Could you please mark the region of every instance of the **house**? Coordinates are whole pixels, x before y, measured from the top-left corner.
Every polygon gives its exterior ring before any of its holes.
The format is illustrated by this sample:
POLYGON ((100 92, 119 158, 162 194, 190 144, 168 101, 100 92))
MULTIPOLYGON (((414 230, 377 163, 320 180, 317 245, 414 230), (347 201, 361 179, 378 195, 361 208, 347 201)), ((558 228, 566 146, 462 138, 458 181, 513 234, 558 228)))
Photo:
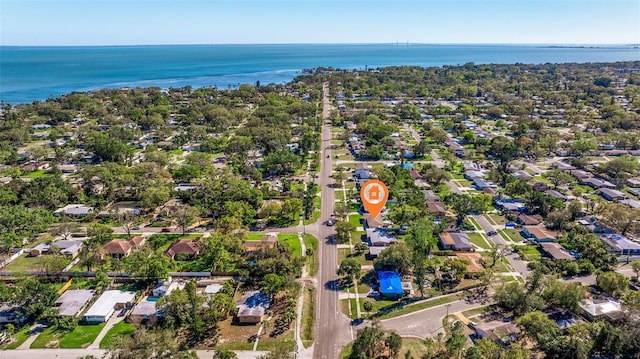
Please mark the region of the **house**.
POLYGON ((604 198, 609 201, 617 201, 622 200, 626 198, 625 194, 617 190, 608 188, 601 188, 597 190, 598 194, 604 198))
POLYGON ((439 234, 439 241, 442 248, 446 250, 463 251, 472 251, 473 247, 467 234, 459 232, 448 232, 446 231, 439 234))
POLYGON ((524 211, 526 209, 526 205, 521 201, 517 199, 499 198, 501 199, 494 199, 494 203, 497 208, 507 211, 518 212, 524 211))
POLYGON ((517 340, 521 334, 520 328, 513 322, 491 321, 490 322, 478 324, 475 328, 477 338, 486 338, 493 342, 504 346, 517 340))
POLYGON ((363 219, 362 222, 364 228, 374 228, 383 227, 384 225, 383 221, 381 220, 381 216, 379 215, 375 218, 370 215, 372 214, 367 213, 363 215, 363 219))
POLYGON ((154 322, 158 317, 158 310, 156 305, 157 301, 150 301, 146 300, 141 302, 135 306, 131 312, 128 317, 128 321, 132 323, 143 323, 154 322))
POLYGON ((620 200, 619 203, 624 204, 632 208, 640 208, 640 201, 636 200, 628 199, 623 199, 625 200, 620 200))
POLYGON ((528 226, 534 226, 539 224, 542 222, 543 218, 542 216, 537 214, 535 215, 529 215, 521 213, 520 213, 517 218, 517 223, 528 226))
POLYGON ((552 168, 556 168, 561 170, 564 171, 570 171, 575 169, 575 167, 571 165, 560 161, 555 161, 551 166, 552 168))
POLYGON ((434 214, 437 217, 443 217, 447 216, 448 212, 447 213, 446 206, 441 202, 426 202, 427 210, 430 214, 434 214))
POLYGON ((601 234, 600 238, 604 243, 611 253, 618 255, 640 255, 640 243, 631 240, 625 236, 618 234, 601 234))
POLYGON ((242 241, 246 251, 251 252, 263 248, 273 248, 278 241, 277 234, 273 233, 269 233, 263 237, 258 240, 248 240, 242 241))
POLYGON ((64 174, 72 174, 78 172, 79 168, 79 166, 75 164, 62 164, 57 166, 60 171, 64 174))
POLYGON ((398 272, 390 271, 381 271, 377 272, 379 284, 379 291, 384 298, 397 299, 404 295, 404 291, 402 285, 400 274, 398 272))
POLYGON ((57 308, 60 316, 72 317, 74 318, 78 316, 92 298, 95 293, 95 290, 84 290, 78 289, 76 290, 66 290, 54 303, 54 307, 57 308))
POLYGON ((595 189, 606 188, 616 188, 615 184, 614 184, 610 182, 599 178, 593 177, 581 180, 581 183, 589 186, 595 189))
POLYGON ((85 322, 92 323, 100 323, 105 322, 112 316, 116 309, 123 309, 130 308, 135 297, 136 293, 131 291, 109 290, 104 292, 88 310, 83 316, 82 318, 85 322))
POLYGON ((52 214, 56 217, 59 217, 65 215, 70 217, 79 218, 87 216, 94 211, 94 207, 87 206, 80 204, 70 204, 66 206, 58 209, 52 214))
POLYGON ((588 319, 592 321, 602 318, 611 321, 616 321, 625 316, 620 302, 609 298, 605 299, 589 299, 581 301, 579 305, 582 310, 582 314, 588 319))
POLYGON ((474 178, 473 181, 473 186, 478 190, 482 190, 485 188, 492 188, 496 189, 497 185, 490 181, 487 181, 481 178, 474 178))
POLYGON ((533 183, 533 190, 539 192, 543 192, 549 189, 549 187, 547 184, 542 182, 537 181, 533 183))
POLYGON ((212 296, 216 294, 221 290, 223 289, 223 285, 219 284, 210 284, 205 287, 204 292, 207 295, 212 296))
POLYGON ((370 246, 380 247, 384 247, 388 246, 397 242, 397 240, 394 236, 390 235, 388 231, 380 228, 366 228, 366 234, 367 240, 370 244, 370 246))
POLYGON ((512 173, 512 175, 515 177, 519 179, 530 179, 534 177, 534 176, 523 170, 517 170, 512 173))
POLYGON ((476 178, 484 178, 485 175, 484 172, 480 171, 473 170, 469 170, 464 172, 464 178, 471 181, 476 178))
POLYGON ((483 262, 483 258, 481 254, 477 253, 455 253, 455 256, 460 259, 468 261, 467 267, 467 271, 466 276, 469 277, 473 277, 482 273, 483 273, 484 269, 483 262))
POLYGON ((541 224, 537 225, 531 226, 523 226, 521 233, 523 237, 534 240, 539 243, 542 242, 552 242, 556 240, 558 235, 556 232, 551 231, 547 230, 545 226, 541 224))
POLYGON ((587 180, 588 179, 592 177, 591 173, 587 172, 588 171, 573 169, 575 170, 568 171, 568 173, 578 180, 581 181, 587 180))
POLYGON ((194 240, 187 239, 183 239, 179 240, 171 245, 171 246, 165 253, 169 258, 175 259, 178 255, 179 260, 188 259, 192 259, 196 257, 200 252, 200 243, 203 237, 200 237, 194 240))
POLYGON ((173 188, 173 191, 180 192, 194 191, 200 188, 200 186, 193 185, 186 183, 181 183, 179 184, 173 188))
POLYGON ((119 202, 114 204, 109 208, 102 211, 98 213, 98 218, 111 218, 115 216, 129 214, 127 215, 135 216, 139 215, 141 212, 140 206, 136 203, 119 202))
POLYGON ((569 198, 565 195, 556 190, 550 189, 546 190, 545 189, 544 193, 552 197, 560 199, 563 201, 567 201, 568 199, 569 198))
POLYGON ((552 242, 547 242, 543 243, 539 243, 544 253, 549 257, 554 260, 574 260, 575 257, 568 253, 560 244, 552 242))
POLYGON ((465 153, 464 149, 460 148, 454 150, 454 154, 456 157, 463 158, 465 157, 465 153))
POLYGON ((50 253, 52 247, 56 247, 59 253, 69 257, 74 258, 78 255, 82 244, 81 240, 60 240, 53 240, 55 241, 40 244, 29 250, 29 256, 38 256, 50 253))
POLYGON ((237 309, 236 317, 238 322, 241 324, 256 324, 261 322, 264 316, 266 311, 270 306, 270 301, 268 296, 258 291, 252 291, 248 292, 245 292, 241 299, 236 303, 237 309))
POLYGON ((15 306, 6 305, 2 304, 4 305, 0 305, 0 324, 11 323, 15 325, 19 325, 23 323, 27 320, 27 317, 25 316, 21 307, 15 306))
POLYGON ((186 283, 183 281, 173 281, 171 277, 167 280, 159 280, 158 283, 152 292, 154 297, 159 297, 167 295, 176 289, 183 289, 186 283))
POLYGON ((145 238, 141 236, 137 236, 129 240, 121 239, 117 238, 110 241, 104 244, 103 247, 104 251, 109 255, 114 258, 120 259, 129 255, 133 249, 136 249, 142 246, 145 238))

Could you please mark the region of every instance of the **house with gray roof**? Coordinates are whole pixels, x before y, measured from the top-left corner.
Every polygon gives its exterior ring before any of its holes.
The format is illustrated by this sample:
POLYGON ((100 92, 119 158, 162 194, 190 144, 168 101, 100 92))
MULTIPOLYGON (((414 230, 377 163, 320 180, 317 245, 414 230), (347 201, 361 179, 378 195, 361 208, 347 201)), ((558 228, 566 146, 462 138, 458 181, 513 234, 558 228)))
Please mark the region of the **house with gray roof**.
POLYGON ((473 247, 467 234, 460 232, 444 232, 439 235, 439 241, 442 248, 446 250, 465 251, 472 251, 473 247))
POLYGON ((73 317, 77 317, 89 302, 95 293, 95 290, 86 290, 79 289, 75 290, 66 290, 54 303, 54 307, 57 308, 60 316, 73 317))
POLYGON ((83 204, 70 204, 66 206, 58 209, 52 214, 57 217, 64 215, 71 217, 78 218, 84 217, 91 214, 94 210, 94 207, 82 205, 83 204))

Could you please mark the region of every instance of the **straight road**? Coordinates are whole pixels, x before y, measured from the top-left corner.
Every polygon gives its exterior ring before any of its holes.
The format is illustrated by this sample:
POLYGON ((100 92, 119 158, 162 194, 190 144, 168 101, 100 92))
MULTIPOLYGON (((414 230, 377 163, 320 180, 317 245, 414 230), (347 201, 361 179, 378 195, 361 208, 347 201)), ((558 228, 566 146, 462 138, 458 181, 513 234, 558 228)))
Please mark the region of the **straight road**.
POLYGON ((335 234, 334 228, 323 224, 330 219, 333 212, 335 203, 331 177, 332 170, 331 151, 331 125, 328 121, 330 105, 328 84, 323 84, 323 117, 324 123, 322 133, 322 142, 321 146, 322 160, 321 171, 319 177, 319 185, 321 189, 321 197, 322 205, 318 231, 318 238, 320 242, 319 251, 320 262, 318 276, 318 282, 316 320, 316 339, 314 345, 314 358, 330 359, 337 358, 342 347, 351 340, 349 327, 350 322, 341 312, 339 306, 338 290, 333 289, 330 284, 338 280, 336 273, 337 265, 337 248, 333 238, 335 234))
MULTIPOLYGON (((106 354, 106 350, 100 349, 79 348, 77 349, 37 349, 15 350, 10 350, 0 351, 0 358, 7 359, 22 359, 45 358, 68 359, 75 359, 86 356, 92 356, 96 358, 101 358, 106 354)), ((234 351, 239 359, 254 359, 261 355, 267 354, 267 352, 261 351, 234 351)), ((214 351, 212 350, 195 350, 196 353, 200 359, 210 359, 213 357, 214 351)))

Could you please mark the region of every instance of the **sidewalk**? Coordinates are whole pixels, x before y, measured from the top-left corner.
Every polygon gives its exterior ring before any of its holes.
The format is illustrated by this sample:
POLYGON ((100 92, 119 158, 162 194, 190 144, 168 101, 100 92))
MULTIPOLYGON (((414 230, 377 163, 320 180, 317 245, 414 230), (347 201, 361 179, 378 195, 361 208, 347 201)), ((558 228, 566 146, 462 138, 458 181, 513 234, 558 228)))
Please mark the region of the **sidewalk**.
POLYGON ((88 348, 94 349, 98 349, 100 345, 100 343, 107 333, 112 327, 126 318, 126 316, 118 316, 118 311, 116 311, 107 322, 103 329, 100 332, 96 338, 93 342, 88 348))

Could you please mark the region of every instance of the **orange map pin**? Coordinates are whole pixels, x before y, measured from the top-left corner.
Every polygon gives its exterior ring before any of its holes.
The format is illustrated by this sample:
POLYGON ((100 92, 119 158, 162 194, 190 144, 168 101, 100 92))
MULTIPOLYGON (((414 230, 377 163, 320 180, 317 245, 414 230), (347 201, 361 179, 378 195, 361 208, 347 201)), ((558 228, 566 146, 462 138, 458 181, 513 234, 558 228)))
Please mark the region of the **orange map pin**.
POLYGON ((362 185, 360 193, 362 202, 365 208, 370 214, 373 218, 377 217, 385 205, 387 201, 389 193, 386 185, 382 182, 378 180, 369 180, 362 185))

